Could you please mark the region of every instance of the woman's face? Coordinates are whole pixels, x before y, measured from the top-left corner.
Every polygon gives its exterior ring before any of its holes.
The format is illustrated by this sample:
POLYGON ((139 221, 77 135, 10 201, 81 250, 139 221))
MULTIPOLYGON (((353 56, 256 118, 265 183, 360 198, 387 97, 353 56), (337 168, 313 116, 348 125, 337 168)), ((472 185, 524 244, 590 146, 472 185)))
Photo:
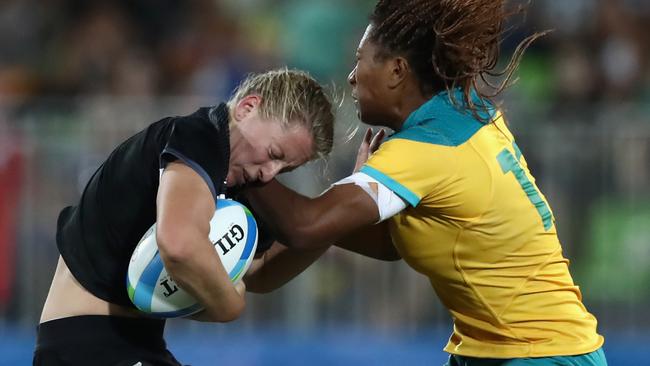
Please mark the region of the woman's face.
POLYGON ((313 151, 313 139, 307 127, 303 124, 293 124, 289 127, 284 127, 277 119, 264 119, 257 113, 260 100, 258 96, 248 96, 238 103, 233 114, 234 120, 230 132, 230 139, 231 147, 229 169, 226 181, 228 186, 238 186, 253 183, 265 183, 269 181, 279 173, 289 171, 309 161, 313 151))
POLYGON ((347 80, 352 87, 352 97, 356 103, 358 117, 365 123, 372 125, 387 125, 390 121, 391 102, 387 78, 390 74, 390 64, 385 60, 377 56, 378 46, 370 41, 369 36, 374 28, 372 24, 367 27, 356 51, 356 63, 354 68, 350 73, 347 80))

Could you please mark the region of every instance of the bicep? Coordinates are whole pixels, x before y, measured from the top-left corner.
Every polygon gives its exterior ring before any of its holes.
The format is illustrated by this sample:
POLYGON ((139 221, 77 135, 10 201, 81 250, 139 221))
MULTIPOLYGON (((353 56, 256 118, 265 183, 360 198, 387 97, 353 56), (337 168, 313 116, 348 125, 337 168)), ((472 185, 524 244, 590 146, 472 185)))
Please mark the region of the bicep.
POLYGON ((378 222, 380 217, 378 206, 373 198, 360 187, 355 184, 345 184, 335 185, 316 198, 308 198, 297 193, 274 180, 261 187, 251 188, 248 193, 255 211, 276 230, 278 240, 293 248, 312 249, 330 245, 361 228, 378 222))
POLYGON ((352 184, 358 186, 372 198, 377 208, 379 216, 379 221, 383 221, 395 215, 403 210, 407 204, 400 196, 381 182, 365 173, 358 172, 333 184, 337 185, 352 184))
MULTIPOLYGON (((185 164, 179 162, 169 163, 161 175, 157 198, 157 236, 177 239, 181 237, 198 235, 196 236, 207 237, 209 233, 209 222, 214 212, 215 206, 211 192, 204 180, 193 170, 185 164)), ((170 240, 175 243, 180 240, 170 240)))
MULTIPOLYGON (((356 173, 334 184, 334 187, 355 186, 361 189, 374 203, 374 207, 378 218, 375 225, 366 225, 362 226, 340 239, 335 244, 336 246, 370 257, 382 260, 397 260, 401 258, 393 245, 388 228, 388 226, 385 220, 401 212, 406 206, 406 202, 398 195, 383 184, 375 179, 363 173, 356 173)), ((364 204, 370 201, 364 200, 364 204)), ((370 212, 370 206, 366 208, 370 212)))

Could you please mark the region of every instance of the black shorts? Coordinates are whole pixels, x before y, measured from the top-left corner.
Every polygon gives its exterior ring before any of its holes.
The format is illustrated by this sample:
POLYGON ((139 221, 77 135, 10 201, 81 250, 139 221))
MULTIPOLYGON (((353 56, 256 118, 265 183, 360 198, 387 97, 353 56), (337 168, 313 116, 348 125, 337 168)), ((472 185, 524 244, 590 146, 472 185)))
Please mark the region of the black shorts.
POLYGON ((159 365, 164 366, 181 365, 167 349, 163 336, 165 322, 162 320, 93 315, 64 318, 50 321, 40 324, 37 328, 37 340, 34 355, 33 365, 42 366, 76 365, 137 366, 159 365))

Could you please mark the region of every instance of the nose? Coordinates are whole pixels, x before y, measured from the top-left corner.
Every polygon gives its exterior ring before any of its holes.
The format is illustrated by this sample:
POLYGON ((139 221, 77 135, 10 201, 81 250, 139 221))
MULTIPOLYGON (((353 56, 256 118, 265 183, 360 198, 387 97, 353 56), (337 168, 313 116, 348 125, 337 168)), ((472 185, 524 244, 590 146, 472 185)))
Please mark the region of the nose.
POLYGON ((286 164, 282 162, 278 161, 271 161, 263 166, 260 170, 259 175, 259 180, 264 183, 268 182, 272 179, 284 168, 286 164))
POLYGON ((347 80, 350 85, 353 86, 356 84, 356 73, 357 67, 355 66, 351 72, 349 74, 347 80))

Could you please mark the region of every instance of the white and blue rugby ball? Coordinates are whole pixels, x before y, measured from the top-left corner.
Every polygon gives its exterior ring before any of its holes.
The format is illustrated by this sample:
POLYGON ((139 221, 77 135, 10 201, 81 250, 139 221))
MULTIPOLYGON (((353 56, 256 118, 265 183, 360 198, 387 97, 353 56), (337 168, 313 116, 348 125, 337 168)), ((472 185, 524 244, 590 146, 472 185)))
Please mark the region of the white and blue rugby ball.
MULTIPOLYGON (((194 298, 178 286, 168 274, 159 255, 155 232, 155 223, 144 235, 136 247, 131 257, 128 269, 127 282, 127 289, 129 297, 135 306, 142 311, 158 317, 170 318, 190 315, 203 309, 194 298)), ((210 222, 209 240, 213 243, 226 271, 233 282, 237 282, 245 274, 253 259, 257 244, 258 234, 256 221, 248 208, 236 201, 228 199, 218 199, 216 211, 210 222)))

